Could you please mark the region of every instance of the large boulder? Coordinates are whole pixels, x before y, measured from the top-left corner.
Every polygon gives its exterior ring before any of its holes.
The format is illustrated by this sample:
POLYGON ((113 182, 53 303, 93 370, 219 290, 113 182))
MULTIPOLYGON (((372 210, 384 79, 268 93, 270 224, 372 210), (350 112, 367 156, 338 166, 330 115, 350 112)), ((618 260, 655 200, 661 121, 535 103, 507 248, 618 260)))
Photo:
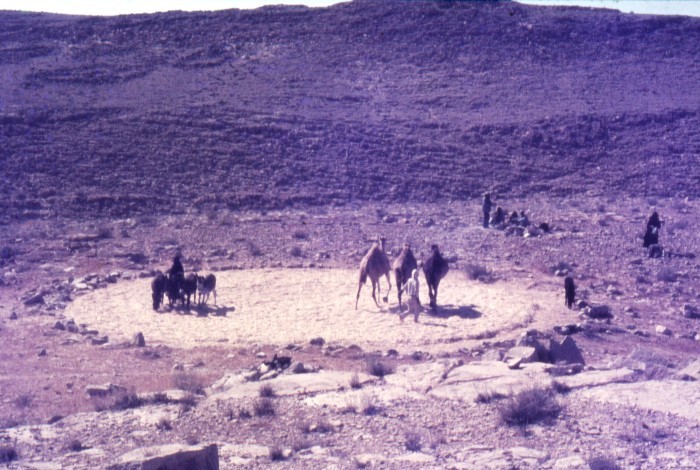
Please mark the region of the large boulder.
POLYGON ((191 469, 204 470, 219 470, 219 462, 218 449, 216 444, 190 446, 177 444, 171 444, 137 449, 121 456, 115 463, 108 467, 108 470, 187 470, 191 469))
POLYGON ((590 318, 599 319, 606 319, 612 317, 612 313, 608 305, 599 305, 597 306, 588 306, 584 308, 584 314, 590 318))
POLYGON ((571 336, 566 336, 561 342, 554 340, 550 340, 550 357, 553 363, 576 364, 586 364, 580 350, 571 336))

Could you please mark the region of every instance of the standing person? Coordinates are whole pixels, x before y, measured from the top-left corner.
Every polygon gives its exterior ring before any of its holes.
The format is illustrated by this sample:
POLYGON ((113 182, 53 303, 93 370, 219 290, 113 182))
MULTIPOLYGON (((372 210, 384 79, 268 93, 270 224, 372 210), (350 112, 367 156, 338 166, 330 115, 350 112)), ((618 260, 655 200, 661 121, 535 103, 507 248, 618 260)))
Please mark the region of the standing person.
POLYGON ((178 254, 176 254, 173 260, 173 263, 171 267, 167 272, 171 277, 175 278, 181 275, 184 277, 184 268, 181 262, 181 256, 178 254))
POLYGON ((488 229, 489 225, 489 219, 492 203, 490 197, 490 195, 487 191, 483 196, 482 208, 483 212, 483 227, 488 229))
POLYGON ((568 275, 564 278, 565 298, 565 305, 570 309, 573 307, 575 299, 575 284, 572 276, 568 275))
POLYGON ((408 303, 408 309, 406 313, 400 313, 400 319, 402 323, 406 315, 414 314, 414 321, 418 323, 418 318, 420 311, 419 289, 418 270, 414 269, 412 272, 411 277, 401 289, 402 292, 406 292, 408 296, 407 305, 408 303))
POLYGON ((657 230, 660 229, 661 225, 659 215, 655 209, 647 221, 647 227, 651 226, 652 227, 656 228, 657 230))

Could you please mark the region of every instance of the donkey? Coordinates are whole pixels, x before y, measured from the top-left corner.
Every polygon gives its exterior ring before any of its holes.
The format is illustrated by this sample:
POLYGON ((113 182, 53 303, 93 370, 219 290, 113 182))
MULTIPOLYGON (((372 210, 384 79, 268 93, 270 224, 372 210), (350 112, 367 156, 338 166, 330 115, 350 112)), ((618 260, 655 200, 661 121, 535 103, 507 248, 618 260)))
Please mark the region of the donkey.
POLYGON ((431 254, 424 264, 423 267, 424 274, 429 288, 430 305, 433 310, 437 310, 437 301, 438 287, 441 279, 445 277, 449 270, 448 262, 442 257, 437 245, 431 245, 431 254))
POLYGON ((186 307, 189 311, 191 296, 196 300, 197 283, 197 275, 190 273, 184 279, 181 285, 181 292, 183 303, 184 303, 186 299, 186 307))
POLYGON ((151 284, 152 291, 153 309, 157 311, 160 306, 163 302, 165 293, 167 289, 167 278, 161 271, 157 271, 156 275, 152 281, 151 284))
POLYGON ((206 276, 197 276, 198 303, 206 305, 207 302, 211 293, 213 293, 214 297, 214 302, 215 306, 217 303, 216 296, 217 298, 216 287, 216 278, 214 274, 210 274, 206 276))

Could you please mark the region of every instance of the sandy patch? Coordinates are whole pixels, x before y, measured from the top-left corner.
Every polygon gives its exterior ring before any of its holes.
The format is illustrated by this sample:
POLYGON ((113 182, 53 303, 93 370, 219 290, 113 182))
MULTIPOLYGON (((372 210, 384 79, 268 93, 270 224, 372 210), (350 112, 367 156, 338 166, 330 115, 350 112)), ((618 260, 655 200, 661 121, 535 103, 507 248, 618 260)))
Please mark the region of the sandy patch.
MULTIPOLYGON (((451 272, 442 282, 439 295, 440 308, 437 315, 422 313, 417 324, 408 316, 403 324, 399 321, 395 286, 391 290, 389 303, 377 308, 371 298, 371 283, 363 287, 357 311, 355 305, 357 274, 354 270, 270 269, 217 272, 218 305, 200 309, 192 308, 191 312, 163 307, 157 312, 152 310, 149 279, 122 282, 77 298, 66 310, 67 316, 109 335, 112 342, 131 339, 136 332, 141 331, 149 344, 159 343, 182 348, 211 345, 248 345, 252 343, 284 345, 291 343, 304 344, 317 337, 346 345, 356 344, 364 349, 381 349, 394 348, 402 351, 446 349, 481 334, 516 330, 534 315, 536 324, 561 315, 563 301, 555 292, 537 291, 524 285, 507 282, 485 284, 469 280, 460 272, 451 272)), ((427 287, 421 278, 421 300, 427 305, 427 287)))

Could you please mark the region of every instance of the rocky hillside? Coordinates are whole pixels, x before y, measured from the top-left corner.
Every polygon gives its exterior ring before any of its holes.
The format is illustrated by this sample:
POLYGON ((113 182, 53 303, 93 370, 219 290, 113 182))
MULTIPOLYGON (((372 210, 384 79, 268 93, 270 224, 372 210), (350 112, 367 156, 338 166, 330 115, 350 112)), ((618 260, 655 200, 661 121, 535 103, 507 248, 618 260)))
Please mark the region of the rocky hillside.
POLYGON ((700 19, 627 15, 611 11, 527 6, 513 3, 403 2, 360 0, 327 8, 269 7, 256 10, 99 17, 86 17, 0 12, 0 218, 123 216, 145 213, 348 203, 353 201, 428 202, 471 199, 487 188, 511 196, 619 193, 623 195, 700 196, 700 81, 700 19))

